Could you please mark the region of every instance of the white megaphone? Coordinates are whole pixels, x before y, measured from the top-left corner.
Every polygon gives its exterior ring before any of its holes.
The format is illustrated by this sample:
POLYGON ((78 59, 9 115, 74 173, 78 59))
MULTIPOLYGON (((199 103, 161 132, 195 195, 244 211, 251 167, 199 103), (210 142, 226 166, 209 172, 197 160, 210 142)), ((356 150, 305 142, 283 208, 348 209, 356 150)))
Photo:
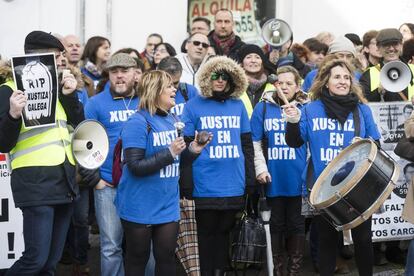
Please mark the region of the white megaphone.
POLYGON ((109 151, 109 139, 107 133, 105 129, 101 123, 95 120, 85 120, 79 124, 76 128, 73 133, 72 140, 72 149, 73 155, 77 163, 81 166, 87 169, 95 169, 101 166, 105 161, 109 151))
POLYGON ((262 36, 265 42, 274 48, 278 48, 290 40, 292 36, 292 32, 290 27, 287 22, 284 21, 280 19, 271 19, 267 21, 266 21, 262 27, 261 32, 262 30, 262 36))
POLYGON ((380 82, 383 88, 388 91, 393 92, 400 92, 406 88, 407 88, 412 78, 411 71, 408 66, 404 63, 400 61, 393 61, 386 63, 383 67, 380 72, 380 82))

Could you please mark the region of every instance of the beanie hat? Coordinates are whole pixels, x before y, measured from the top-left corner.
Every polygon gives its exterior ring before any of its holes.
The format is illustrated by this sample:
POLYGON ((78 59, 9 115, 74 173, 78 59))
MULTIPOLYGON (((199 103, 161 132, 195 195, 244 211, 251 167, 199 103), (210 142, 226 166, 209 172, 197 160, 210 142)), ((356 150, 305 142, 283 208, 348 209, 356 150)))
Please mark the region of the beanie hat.
POLYGON ((347 38, 343 36, 340 36, 336 38, 335 39, 330 45, 328 50, 328 54, 331 54, 339 52, 348 52, 352 53, 354 57, 356 56, 356 52, 354 44, 347 38))
POLYGON ((25 52, 32 50, 49 49, 59 49, 60 51, 64 51, 65 49, 62 43, 54 36, 49 33, 48 33, 41 31, 33 31, 27 35, 25 39, 24 48, 25 52))
POLYGON ((136 67, 137 65, 136 61, 129 55, 125 53, 119 53, 112 56, 111 57, 106 64, 105 69, 109 70, 109 69, 117 67, 128 68, 132 67, 136 67))
POLYGON ((238 52, 238 59, 240 63, 242 63, 245 57, 250 54, 253 53, 259 55, 263 62, 266 60, 264 53, 260 47, 256 45, 252 44, 244 44, 246 45, 242 46, 238 52))
POLYGON ((397 43, 401 43, 403 39, 403 37, 399 30, 398 30, 394 28, 390 28, 386 29, 380 30, 376 38, 377 42, 377 45, 381 45, 387 43, 393 42, 397 43))

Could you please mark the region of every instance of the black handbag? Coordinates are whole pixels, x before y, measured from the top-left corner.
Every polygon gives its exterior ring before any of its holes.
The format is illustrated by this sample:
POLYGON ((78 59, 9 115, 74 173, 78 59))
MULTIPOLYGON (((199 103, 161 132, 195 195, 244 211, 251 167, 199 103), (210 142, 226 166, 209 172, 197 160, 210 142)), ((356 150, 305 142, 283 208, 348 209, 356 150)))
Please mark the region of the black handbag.
POLYGON ((255 214, 251 201, 247 196, 244 210, 240 219, 233 231, 232 252, 232 262, 248 264, 260 264, 264 263, 266 254, 266 235, 263 222, 261 218, 255 214), (250 208, 248 208, 248 202, 250 202, 250 208))
POLYGON ((395 148, 394 149, 394 153, 399 156, 409 161, 414 162, 414 140, 413 142, 411 141, 404 135, 398 142, 395 148))

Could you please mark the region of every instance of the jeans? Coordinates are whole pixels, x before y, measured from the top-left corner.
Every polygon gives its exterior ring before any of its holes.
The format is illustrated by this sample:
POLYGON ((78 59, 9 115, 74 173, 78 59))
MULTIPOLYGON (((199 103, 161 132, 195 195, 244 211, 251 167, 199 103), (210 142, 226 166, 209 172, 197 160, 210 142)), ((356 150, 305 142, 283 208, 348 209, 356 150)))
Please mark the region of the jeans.
POLYGON ((23 232, 25 247, 23 254, 20 259, 16 261, 6 274, 7 276, 16 275, 20 276, 25 275, 55 275, 56 266, 61 257, 64 247, 69 225, 73 210, 73 203, 66 204, 47 206, 37 206, 21 208, 23 216, 23 232))
POLYGON ((101 261, 101 276, 124 276, 124 270, 122 250, 123 230, 119 216, 117 215, 116 208, 113 202, 116 194, 116 189, 106 186, 102 189, 94 189, 96 218, 100 231, 101 261))
POLYGON ((75 262, 75 263, 83 265, 88 262, 88 258, 89 232, 88 217, 89 207, 89 188, 80 188, 80 198, 74 202, 74 209, 72 218, 68 234, 68 241, 69 249, 71 256, 75 262))
POLYGON ((406 266, 405 276, 414 276, 414 239, 412 240, 411 241, 408 250, 406 266))

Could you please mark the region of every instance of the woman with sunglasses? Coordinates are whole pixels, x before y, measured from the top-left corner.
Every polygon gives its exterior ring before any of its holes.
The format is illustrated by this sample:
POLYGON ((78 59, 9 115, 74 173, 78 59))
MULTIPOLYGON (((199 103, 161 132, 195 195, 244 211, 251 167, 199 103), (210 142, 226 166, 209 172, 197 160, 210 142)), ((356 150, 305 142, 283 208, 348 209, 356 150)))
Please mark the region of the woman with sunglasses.
POLYGON ((223 56, 212 58, 203 65, 198 76, 201 97, 195 97, 186 104, 182 117, 183 122, 185 123, 184 134, 186 140, 190 142, 197 132, 206 131, 213 134, 213 138, 209 146, 203 149, 199 157, 184 175, 192 175, 191 180, 185 179, 193 182, 193 191, 188 193, 187 197, 193 197, 196 205, 196 214, 201 270, 202 275, 224 275, 224 269, 228 266, 229 234, 235 222, 235 215, 243 207, 246 185, 250 187, 255 184, 255 179, 253 159, 254 155, 249 121, 245 107, 239 97, 245 90, 247 86, 247 79, 242 68, 233 60, 223 56))

